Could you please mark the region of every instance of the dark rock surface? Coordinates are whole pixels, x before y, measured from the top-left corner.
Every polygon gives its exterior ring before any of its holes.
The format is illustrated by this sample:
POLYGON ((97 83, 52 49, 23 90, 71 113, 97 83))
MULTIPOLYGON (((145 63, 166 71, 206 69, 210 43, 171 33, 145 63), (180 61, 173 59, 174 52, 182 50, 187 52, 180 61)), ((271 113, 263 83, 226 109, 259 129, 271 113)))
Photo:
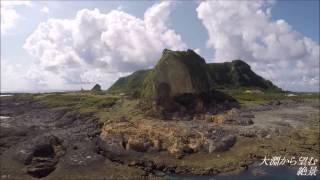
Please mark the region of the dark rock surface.
POLYGON ((10 156, 19 163, 24 164, 24 171, 34 177, 40 178, 45 177, 54 171, 58 163, 62 166, 66 167, 73 166, 84 166, 99 162, 103 162, 104 157, 97 153, 97 147, 96 143, 100 132, 100 126, 91 114, 85 115, 79 115, 73 116, 67 113, 69 109, 53 109, 49 110, 40 104, 32 101, 26 102, 1 101, 1 116, 5 115, 11 117, 6 119, 5 125, 1 118, 0 135, 0 148, 1 156, 10 156))

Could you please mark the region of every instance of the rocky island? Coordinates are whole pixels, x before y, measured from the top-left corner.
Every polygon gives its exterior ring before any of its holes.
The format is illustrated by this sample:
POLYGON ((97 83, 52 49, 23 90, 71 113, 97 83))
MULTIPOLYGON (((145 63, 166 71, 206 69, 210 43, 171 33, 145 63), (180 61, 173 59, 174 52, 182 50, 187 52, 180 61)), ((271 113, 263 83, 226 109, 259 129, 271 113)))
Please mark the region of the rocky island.
POLYGON ((137 71, 130 75, 119 79, 106 91, 101 90, 101 86, 97 84, 91 91, 27 94, 18 94, 2 97, 0 105, 1 111, 0 141, 1 179, 31 179, 35 178, 54 179, 169 179, 174 176, 206 177, 214 177, 220 173, 245 171, 253 162, 260 162, 265 156, 269 157, 273 155, 319 157, 319 94, 300 93, 290 96, 272 83, 253 72, 248 64, 241 60, 223 63, 208 63, 200 56, 192 50, 176 51, 165 49, 159 61, 153 69, 137 71))

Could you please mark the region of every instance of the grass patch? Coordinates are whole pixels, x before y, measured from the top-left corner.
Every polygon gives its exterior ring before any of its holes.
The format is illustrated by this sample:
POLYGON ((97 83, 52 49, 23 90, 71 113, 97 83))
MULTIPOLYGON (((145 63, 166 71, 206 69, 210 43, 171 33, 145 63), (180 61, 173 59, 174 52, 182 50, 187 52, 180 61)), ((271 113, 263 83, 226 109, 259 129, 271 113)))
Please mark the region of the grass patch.
POLYGON ((253 105, 260 104, 273 101, 281 101, 285 100, 300 101, 315 100, 319 100, 319 93, 291 93, 272 91, 261 91, 261 93, 247 93, 246 90, 251 90, 247 88, 239 88, 235 89, 221 89, 219 90, 233 97, 242 104, 247 105, 251 104, 253 105), (287 96, 290 94, 294 94, 296 96, 287 96))
POLYGON ((101 123, 111 120, 127 119, 128 120, 140 118, 142 117, 142 113, 136 107, 140 100, 134 100, 110 94, 104 93, 98 93, 87 91, 85 92, 79 92, 57 93, 53 93, 39 94, 34 96, 33 98, 38 101, 42 103, 46 106, 50 108, 67 108, 71 111, 75 113, 79 113, 81 115, 87 115, 89 114, 98 118, 101 123))
POLYGON ((75 108, 108 108, 114 105, 119 99, 119 97, 106 94, 99 94, 88 92, 75 92, 71 93, 56 93, 42 94, 35 97, 35 99, 36 99, 43 103, 47 106, 51 108, 60 107, 66 107, 64 106, 75 108))

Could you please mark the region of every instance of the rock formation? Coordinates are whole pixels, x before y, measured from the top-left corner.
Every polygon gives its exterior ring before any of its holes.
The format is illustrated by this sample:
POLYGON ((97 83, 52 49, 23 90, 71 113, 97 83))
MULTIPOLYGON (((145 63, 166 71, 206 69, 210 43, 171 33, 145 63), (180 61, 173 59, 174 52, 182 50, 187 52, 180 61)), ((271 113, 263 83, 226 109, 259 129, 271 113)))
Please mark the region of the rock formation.
POLYGON ((165 49, 163 53, 161 58, 157 64, 154 69, 149 72, 144 82, 141 92, 141 96, 145 97, 162 98, 163 96, 174 97, 181 94, 190 93, 196 93, 207 92, 209 89, 209 83, 207 74, 206 69, 206 65, 205 60, 193 51, 192 50, 184 51, 173 51, 165 49))
POLYGON ((272 82, 265 79, 253 72, 248 64, 241 60, 233 60, 232 62, 218 63, 206 63, 204 59, 192 50, 182 51, 173 51, 166 49, 162 52, 162 56, 156 66, 150 70, 143 70, 137 71, 126 77, 122 77, 113 84, 108 91, 116 93, 132 93, 136 94, 140 97, 157 97, 168 96, 173 97, 180 94, 189 93, 195 94, 218 88, 234 88, 243 87, 256 89, 281 91, 281 89, 274 85, 272 82))
POLYGON ((93 91, 101 91, 101 86, 99 84, 95 84, 95 86, 90 90, 93 91))

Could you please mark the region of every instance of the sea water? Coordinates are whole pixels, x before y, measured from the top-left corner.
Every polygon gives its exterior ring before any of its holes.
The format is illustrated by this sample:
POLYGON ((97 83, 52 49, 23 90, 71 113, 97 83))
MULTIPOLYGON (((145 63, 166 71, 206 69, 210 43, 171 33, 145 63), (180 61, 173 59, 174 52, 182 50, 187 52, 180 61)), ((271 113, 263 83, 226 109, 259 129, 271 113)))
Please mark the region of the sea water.
POLYGON ((259 167, 255 166, 253 167, 249 167, 249 169, 245 171, 238 173, 223 174, 214 176, 206 176, 198 175, 200 176, 194 175, 190 176, 184 175, 168 175, 168 178, 172 180, 226 180, 320 180, 319 173, 320 172, 317 172, 318 176, 297 176, 297 168, 293 168, 284 166, 273 167, 269 166, 263 166, 259 167))
POLYGON ((11 94, 0 94, 0 97, 10 96, 14 96, 11 94))

